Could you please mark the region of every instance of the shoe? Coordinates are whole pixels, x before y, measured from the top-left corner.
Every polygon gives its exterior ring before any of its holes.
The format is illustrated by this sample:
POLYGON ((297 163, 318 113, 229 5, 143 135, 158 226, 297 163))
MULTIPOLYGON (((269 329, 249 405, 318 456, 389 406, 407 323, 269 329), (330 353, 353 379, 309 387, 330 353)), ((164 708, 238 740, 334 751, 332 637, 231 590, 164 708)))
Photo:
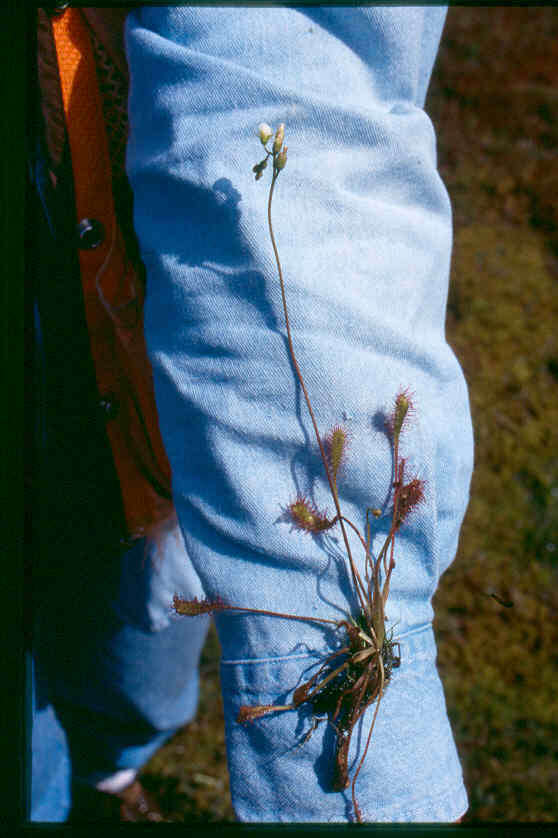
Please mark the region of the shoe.
POLYGON ((136 780, 119 793, 107 793, 81 783, 73 783, 72 788, 72 806, 68 820, 70 823, 99 821, 118 822, 162 822, 166 820, 154 796, 144 788, 140 781, 136 780))

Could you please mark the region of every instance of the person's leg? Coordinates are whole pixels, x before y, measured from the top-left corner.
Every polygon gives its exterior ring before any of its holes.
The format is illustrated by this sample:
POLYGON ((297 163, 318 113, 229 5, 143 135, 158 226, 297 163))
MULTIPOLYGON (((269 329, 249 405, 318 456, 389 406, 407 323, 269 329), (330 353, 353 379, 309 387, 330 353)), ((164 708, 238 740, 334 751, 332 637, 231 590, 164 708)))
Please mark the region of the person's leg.
MULTIPOLYGON (((103 579, 97 573, 85 574, 81 586, 74 580, 74 589, 40 612, 36 634, 40 675, 48 689, 47 701, 52 703, 65 732, 74 787, 79 783, 111 790, 133 781, 135 773, 170 736, 195 715, 198 695, 198 660, 207 632, 209 618, 187 624, 171 615, 170 606, 174 593, 185 592, 187 596, 201 595, 200 583, 187 557, 180 531, 173 521, 154 541, 141 540, 115 560, 115 571, 103 579)), ((54 790, 53 764, 45 747, 43 718, 35 713, 33 732, 33 762, 32 799, 50 799, 50 808, 32 807, 31 819, 65 820, 69 804, 61 789, 54 790)), ((47 707, 49 725, 59 738, 61 732, 47 707)))
POLYGON ((137 540, 129 550, 119 542, 125 530, 120 508, 122 501, 93 368, 79 276, 74 263, 72 231, 61 222, 58 204, 63 199, 52 194, 43 150, 38 142, 29 173, 37 252, 41 255, 30 275, 29 299, 33 301, 28 326, 33 332, 33 413, 29 451, 33 451, 31 488, 31 538, 29 587, 26 592, 33 615, 32 652, 28 691, 31 753, 30 818, 34 821, 64 821, 71 807, 71 781, 103 782, 125 769, 129 778, 173 731, 191 718, 197 706, 197 663, 209 620, 186 626, 170 615, 173 594, 199 595, 202 589, 174 520, 159 528, 158 538, 137 540))
MULTIPOLYGON (((399 387, 413 390, 417 409, 400 451, 427 486, 425 500, 398 540, 387 611, 402 657, 383 700, 357 789, 364 819, 382 821, 453 821, 467 808, 466 793, 436 669, 431 600, 441 573, 452 560, 466 503, 472 464, 472 437, 466 386, 443 332, 452 233, 449 201, 436 170, 434 131, 422 107, 444 17, 444 9, 366 7, 281 8, 141 7, 127 17, 126 42, 131 75, 127 169, 134 195, 135 227, 146 268, 145 334, 153 370, 161 432, 173 474, 173 496, 188 550, 208 598, 229 604, 333 620, 358 616, 338 528, 316 538, 296 531, 284 510, 299 494, 332 517, 334 507, 314 434, 286 344, 280 288, 266 222, 271 167, 257 184, 253 167, 266 155, 258 141, 258 123, 284 124, 289 161, 275 192, 272 215, 284 274, 297 359, 306 381, 321 435, 342 422, 351 440, 340 478, 339 499, 344 513, 364 531, 367 507, 386 509, 392 486, 392 451, 384 423, 399 387)), ((304 708, 237 723, 243 706, 291 705, 295 691, 344 637, 320 624, 224 610, 216 618, 223 654, 222 679, 232 798, 237 816, 244 821, 343 821, 354 816, 350 791, 332 793, 336 732, 324 721, 309 739, 312 721, 304 708)), ((354 773, 376 708, 371 704, 352 740, 349 762, 354 773)), ((372 553, 378 557, 391 519, 385 514, 373 524, 372 553)), ((362 575, 365 551, 352 530, 348 537, 362 575)))
POLYGON ((69 814, 71 803, 71 770, 67 740, 63 729, 45 693, 45 685, 40 678, 30 653, 27 660, 27 669, 30 734, 28 745, 30 752, 30 785, 28 801, 29 807, 29 820, 36 822, 64 822, 69 814))

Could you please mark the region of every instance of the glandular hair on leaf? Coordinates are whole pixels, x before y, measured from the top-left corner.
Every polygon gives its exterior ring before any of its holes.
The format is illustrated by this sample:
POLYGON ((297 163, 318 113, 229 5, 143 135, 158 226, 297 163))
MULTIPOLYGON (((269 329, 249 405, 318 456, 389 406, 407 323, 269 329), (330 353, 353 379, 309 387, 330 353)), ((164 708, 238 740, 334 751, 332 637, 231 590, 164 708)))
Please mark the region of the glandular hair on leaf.
POLYGON ((334 480, 336 480, 338 472, 345 455, 348 440, 346 431, 342 426, 336 425, 326 438, 326 447, 333 475, 334 480))
POLYGON ((192 616, 198 616, 202 614, 214 613, 222 610, 226 608, 225 602, 218 598, 214 600, 205 599, 199 600, 197 597, 191 600, 186 600, 174 594, 173 601, 173 606, 176 613, 181 615, 192 616))

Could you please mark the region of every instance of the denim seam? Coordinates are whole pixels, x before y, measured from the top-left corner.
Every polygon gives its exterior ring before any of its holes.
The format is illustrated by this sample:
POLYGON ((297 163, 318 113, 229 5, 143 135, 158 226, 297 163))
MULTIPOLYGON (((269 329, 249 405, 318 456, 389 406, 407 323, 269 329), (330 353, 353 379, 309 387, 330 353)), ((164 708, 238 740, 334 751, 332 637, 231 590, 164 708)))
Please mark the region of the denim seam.
MULTIPOLYGON (((309 660, 316 659, 318 663, 323 653, 317 652, 314 654, 307 654, 289 655, 261 658, 253 658, 233 660, 221 660, 221 666, 231 666, 257 664, 278 663, 286 661, 309 660)), ((329 654, 329 651, 324 653, 329 654)))
MULTIPOLYGON (((270 658, 237 660, 232 660, 222 661, 220 665, 230 667, 255 665, 260 666, 270 664, 281 663, 302 660, 310 660, 319 663, 323 658, 318 655, 313 656, 286 656, 270 658)), ((435 662, 435 654, 432 652, 421 652, 405 659, 404 664, 406 665, 421 661, 430 661, 435 662)), ((398 673, 398 677, 411 673, 398 673)), ((330 650, 324 651, 323 655, 330 654, 330 650)))
POLYGON ((422 624, 403 633, 393 637, 393 641, 396 642, 426 631, 432 628, 432 621, 429 621, 422 624))
MULTIPOLYGON (((314 660, 317 664, 324 658, 319 655, 291 656, 286 656, 256 659, 257 658, 221 661, 221 665, 229 667, 256 665, 260 666, 264 665, 302 660, 314 660)), ((413 663, 417 661, 435 661, 435 652, 419 652, 405 659, 404 664, 413 663)), ((326 650, 321 654, 324 656, 330 654, 332 650, 326 650)))
MULTIPOLYGON (((306 660, 319 657, 324 654, 330 654, 332 650, 328 649, 323 651, 310 654, 287 655, 271 657, 221 660, 221 666, 231 666, 255 664, 276 663, 287 661, 306 660)), ((394 642, 403 641, 412 636, 429 630, 433 624, 430 621, 420 626, 393 638, 394 642)), ((420 652, 412 656, 411 660, 424 660, 432 658, 432 654, 420 652)))

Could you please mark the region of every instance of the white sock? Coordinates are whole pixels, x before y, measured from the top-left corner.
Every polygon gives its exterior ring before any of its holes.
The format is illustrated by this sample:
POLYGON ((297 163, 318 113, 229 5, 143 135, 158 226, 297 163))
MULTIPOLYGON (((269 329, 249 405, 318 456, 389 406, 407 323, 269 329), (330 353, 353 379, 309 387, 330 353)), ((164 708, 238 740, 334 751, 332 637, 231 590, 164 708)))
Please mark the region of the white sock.
POLYGON ((134 769, 124 769, 104 778, 100 781, 95 783, 95 788, 100 791, 115 794, 119 793, 134 782, 138 772, 134 769))

